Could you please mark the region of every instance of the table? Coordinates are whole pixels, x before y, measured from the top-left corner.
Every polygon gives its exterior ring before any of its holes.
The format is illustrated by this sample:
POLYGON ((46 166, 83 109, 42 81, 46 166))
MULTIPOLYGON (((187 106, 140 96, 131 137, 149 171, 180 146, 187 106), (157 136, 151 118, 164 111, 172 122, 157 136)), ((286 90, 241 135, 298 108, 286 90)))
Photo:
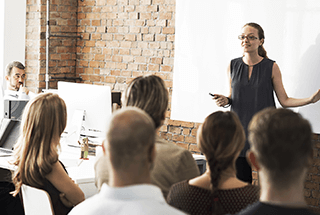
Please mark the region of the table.
MULTIPOLYGON (((67 170, 69 175, 81 189, 84 193, 86 199, 94 195, 99 192, 95 184, 95 178, 94 165, 96 157, 90 155, 88 160, 79 159, 81 150, 80 148, 68 146, 65 142, 61 142, 61 152, 59 156, 59 160, 64 164, 67 170)), ((204 155, 200 155, 192 154, 199 167, 201 174, 205 172, 206 168, 206 161, 204 155)), ((0 157, 0 168, 14 170, 14 166, 9 164, 11 157, 7 156, 8 157, 0 157)), ((101 153, 102 149, 98 148, 100 152, 101 153)))

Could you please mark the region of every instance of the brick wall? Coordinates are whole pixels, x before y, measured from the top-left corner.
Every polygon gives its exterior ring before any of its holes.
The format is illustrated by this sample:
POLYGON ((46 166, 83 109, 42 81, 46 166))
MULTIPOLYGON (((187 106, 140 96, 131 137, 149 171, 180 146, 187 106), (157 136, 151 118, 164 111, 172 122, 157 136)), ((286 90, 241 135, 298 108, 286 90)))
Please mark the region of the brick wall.
MULTIPOLYGON (((50 43, 50 76, 81 77, 83 83, 89 84, 106 85, 110 86, 113 91, 123 91, 131 80, 139 75, 154 74, 160 76, 165 82, 170 95, 170 100, 165 122, 158 134, 165 139, 189 150, 195 153, 199 153, 196 143, 196 134, 199 123, 170 120, 170 112, 172 89, 175 29, 175 0, 51 0, 51 33, 70 34, 78 33, 83 39, 57 38, 52 39, 50 43)), ((36 92, 44 88, 45 48, 45 22, 46 0, 27 0, 27 33, 26 44, 27 86, 36 92)), ((314 163, 308 174, 305 187, 305 194, 308 204, 316 210, 320 210, 318 205, 320 198, 319 186, 320 176, 320 135, 315 134, 313 141, 315 142, 314 163)), ((51 80, 50 87, 56 87, 56 82, 51 80)), ((254 171, 254 179, 258 177, 254 171)))

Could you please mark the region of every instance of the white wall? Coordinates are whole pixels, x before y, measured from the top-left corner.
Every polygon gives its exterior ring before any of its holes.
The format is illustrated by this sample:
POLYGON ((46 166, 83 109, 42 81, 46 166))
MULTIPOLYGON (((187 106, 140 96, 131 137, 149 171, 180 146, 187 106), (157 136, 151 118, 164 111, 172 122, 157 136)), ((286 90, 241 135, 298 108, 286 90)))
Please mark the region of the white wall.
MULTIPOLYGON (((3 91, 6 87, 6 83, 4 78, 5 74, 5 68, 8 63, 14 60, 17 60, 25 64, 25 43, 26 15, 26 0, 0 0, 0 101, 2 101, 3 91)), ((3 110, 3 102, 0 102, 0 118, 2 118, 3 110)))
POLYGON ((17 60, 25 64, 25 41, 26 17, 26 0, 1 0, 0 3, 0 67, 1 71, 0 77, 2 80, 1 84, 5 87, 5 82, 3 77, 6 65, 13 60, 17 60))
MULTIPOLYGON (((231 59, 242 56, 240 42, 237 38, 244 23, 255 22, 263 27, 266 37, 264 46, 270 59, 275 60, 281 69, 285 88, 289 96, 298 98, 308 97, 320 87, 320 0, 314 0, 204 0, 200 1, 184 0, 176 0, 176 15, 175 54, 171 119, 195 122, 202 122, 206 116, 214 111, 226 109, 216 107, 215 103, 208 93, 215 93, 228 94, 227 67, 231 59)), ((320 133, 320 102, 312 105, 296 109, 311 121, 315 133, 320 133)))

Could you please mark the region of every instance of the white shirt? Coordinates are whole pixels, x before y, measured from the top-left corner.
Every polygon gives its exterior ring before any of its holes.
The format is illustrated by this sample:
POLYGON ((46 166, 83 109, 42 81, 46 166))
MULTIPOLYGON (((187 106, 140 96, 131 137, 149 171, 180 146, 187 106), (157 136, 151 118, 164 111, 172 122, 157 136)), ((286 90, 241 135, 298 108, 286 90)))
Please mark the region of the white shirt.
POLYGON ((141 215, 149 214, 155 215, 186 214, 178 210, 167 204, 160 189, 154 185, 148 184, 137 185, 122 187, 110 187, 106 184, 103 184, 101 189, 99 193, 76 206, 68 215, 82 215, 80 214, 89 215, 111 214, 128 215, 126 214, 141 215))
MULTIPOLYGON (((4 115, 4 103, 3 96, 4 98, 2 86, 0 86, 0 119, 1 121, 4 115)), ((1 82, 1 78, 0 80, 1 82)))
POLYGON ((35 97, 37 95, 34 93, 29 91, 29 94, 28 95, 24 92, 15 91, 11 90, 5 90, 4 95, 4 101, 5 99, 12 100, 16 99, 19 100, 29 100, 35 97))

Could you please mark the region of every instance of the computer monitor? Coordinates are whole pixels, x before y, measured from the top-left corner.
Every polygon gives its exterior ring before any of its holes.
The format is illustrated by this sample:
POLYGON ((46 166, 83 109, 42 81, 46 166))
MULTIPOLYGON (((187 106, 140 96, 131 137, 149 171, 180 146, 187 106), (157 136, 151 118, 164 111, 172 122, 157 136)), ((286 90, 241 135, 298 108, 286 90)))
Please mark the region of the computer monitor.
POLYGON ((111 91, 109 86, 93 85, 78 83, 62 82, 58 82, 58 93, 61 98, 65 101, 67 108, 67 126, 65 132, 70 134, 71 130, 79 128, 79 123, 83 124, 82 125, 81 132, 82 135, 96 137, 105 137, 106 131, 107 121, 111 114, 111 91))
POLYGON ((11 119, 21 120, 23 111, 25 107, 28 102, 28 100, 9 99, 5 99, 7 100, 4 100, 4 118, 11 119))
POLYGON ((19 136, 20 131, 20 127, 21 121, 19 120, 3 118, 1 121, 0 128, 0 147, 3 148, 12 150, 14 145, 17 141, 19 136))

